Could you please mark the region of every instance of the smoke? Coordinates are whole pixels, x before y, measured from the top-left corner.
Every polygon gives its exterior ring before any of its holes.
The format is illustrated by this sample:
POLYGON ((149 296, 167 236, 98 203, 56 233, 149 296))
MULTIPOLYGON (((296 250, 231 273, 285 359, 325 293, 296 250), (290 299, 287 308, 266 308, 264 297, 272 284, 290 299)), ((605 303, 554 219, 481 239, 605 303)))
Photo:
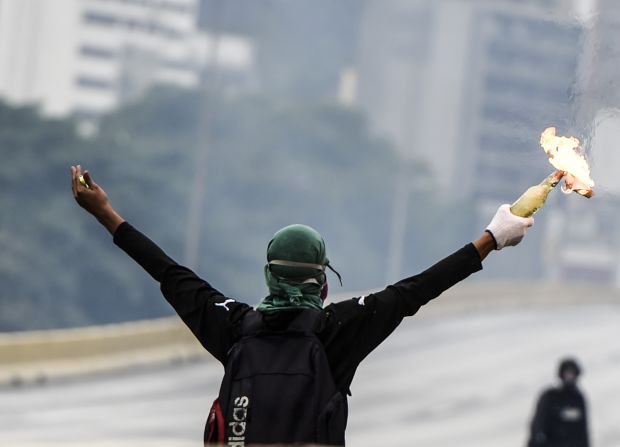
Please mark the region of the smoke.
POLYGON ((620 197, 620 182, 617 175, 617 168, 620 162, 620 148, 618 143, 620 136, 620 108, 615 107, 599 109, 592 122, 591 128, 592 136, 590 142, 590 147, 593 175, 596 179, 597 183, 597 193, 620 197))
POLYGON ((592 28, 594 25, 598 17, 598 0, 575 0, 574 5, 574 19, 579 23, 585 28, 592 28))
POLYGON ((582 0, 575 2, 575 17, 582 28, 581 48, 575 82, 571 96, 571 106, 573 107, 575 131, 582 142, 582 147, 592 166, 592 175, 597 184, 597 194, 620 196, 620 181, 613 168, 620 160, 617 141, 620 136, 620 86, 617 81, 620 70, 620 42, 617 38, 617 25, 620 14, 620 6, 616 1, 602 0, 582 0))

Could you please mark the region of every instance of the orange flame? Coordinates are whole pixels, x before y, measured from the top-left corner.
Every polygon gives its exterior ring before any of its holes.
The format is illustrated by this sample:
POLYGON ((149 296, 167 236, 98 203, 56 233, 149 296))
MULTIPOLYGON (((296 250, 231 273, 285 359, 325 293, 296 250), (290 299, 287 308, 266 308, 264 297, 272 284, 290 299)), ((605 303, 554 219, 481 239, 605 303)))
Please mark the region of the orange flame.
POLYGON ((585 158, 579 151, 579 139, 572 137, 556 136, 556 131, 555 127, 549 127, 542 132, 540 142, 541 145, 549 157, 549 161, 554 167, 560 171, 565 172, 565 184, 562 188, 563 192, 569 193, 573 191, 586 197, 592 197, 594 182, 590 176, 590 169, 585 158))

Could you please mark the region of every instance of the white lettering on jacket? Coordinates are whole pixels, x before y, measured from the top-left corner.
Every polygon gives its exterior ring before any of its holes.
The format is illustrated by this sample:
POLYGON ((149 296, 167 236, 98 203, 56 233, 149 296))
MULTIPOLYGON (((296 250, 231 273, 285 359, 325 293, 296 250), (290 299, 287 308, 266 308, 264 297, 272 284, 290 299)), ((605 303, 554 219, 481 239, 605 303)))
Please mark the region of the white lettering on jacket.
POLYGON ((581 419, 582 417, 582 413, 580 409, 576 407, 566 407, 561 410, 561 416, 562 420, 567 421, 577 421, 581 419))
MULTIPOLYGON (((233 403, 234 405, 232 412, 232 421, 228 423, 232 433, 232 435, 228 436, 227 447, 245 447, 245 438, 247 414, 247 408, 249 404, 249 398, 246 396, 241 396, 234 399, 233 403)), ((226 304, 228 301, 219 304, 226 304)))

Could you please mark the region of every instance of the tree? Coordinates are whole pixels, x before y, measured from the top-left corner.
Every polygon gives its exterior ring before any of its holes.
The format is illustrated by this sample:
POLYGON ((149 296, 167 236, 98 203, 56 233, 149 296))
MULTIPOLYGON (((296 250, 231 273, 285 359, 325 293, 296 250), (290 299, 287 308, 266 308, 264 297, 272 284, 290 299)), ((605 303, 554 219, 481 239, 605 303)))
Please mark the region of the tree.
POLYGON ((331 262, 343 275, 346 288, 358 290, 383 285, 394 180, 398 162, 388 144, 372 135, 362 114, 328 102, 304 99, 287 102, 264 96, 223 97, 202 95, 195 91, 158 87, 141 100, 113 112, 102 120, 98 135, 86 140, 75 134, 73 121, 42 119, 34 108, 0 105, 0 150, 5 161, 0 170, 2 217, 0 224, 0 330, 9 330, 71 326, 152 317, 171 313, 159 294, 158 285, 111 244, 109 235, 75 205, 69 191, 68 166, 79 163, 93 172, 95 180, 105 188, 115 207, 133 224, 155 240, 174 258, 181 261, 188 211, 188 199, 197 145, 208 144, 206 202, 199 274, 225 293, 254 304, 266 294, 262 271, 267 240, 282 226, 301 222, 316 227, 325 237, 331 262), (208 125, 208 142, 198 141, 199 126, 208 125), (208 123, 202 123, 203 100, 211 110, 208 123))

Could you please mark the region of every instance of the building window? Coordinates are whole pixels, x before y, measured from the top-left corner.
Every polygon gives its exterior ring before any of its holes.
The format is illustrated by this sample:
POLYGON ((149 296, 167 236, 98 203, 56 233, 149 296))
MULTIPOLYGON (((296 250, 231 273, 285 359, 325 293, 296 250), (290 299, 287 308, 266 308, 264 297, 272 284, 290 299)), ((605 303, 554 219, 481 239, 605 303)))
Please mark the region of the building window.
POLYGON ((195 6, 191 2, 186 4, 180 3, 177 1, 164 1, 142 0, 98 0, 102 3, 118 3, 146 7, 144 8, 164 10, 179 13, 190 14, 194 12, 195 6))
POLYGON ((485 87, 490 93, 499 94, 510 94, 525 98, 533 98, 546 101, 555 102, 565 102, 568 97, 567 87, 560 84, 551 84, 549 80, 545 79, 528 79, 520 78, 508 75, 490 74, 485 77, 485 87))
POLYGON ((482 111, 482 115, 484 119, 496 123, 508 123, 512 125, 519 125, 533 128, 537 128, 543 120, 543 117, 533 108, 526 108, 521 105, 518 107, 501 106, 493 102, 484 104, 482 111))
POLYGON ((130 30, 156 34, 172 39, 180 39, 185 37, 184 33, 172 27, 166 25, 157 20, 138 20, 131 18, 126 18, 98 12, 89 11, 84 14, 83 18, 86 23, 97 26, 114 27, 123 27, 130 30))
POLYGON ((195 62, 188 60, 164 60, 162 63, 163 67, 169 69, 173 70, 186 71, 192 71, 192 72, 197 70, 199 66, 195 62))
POLYGON ((118 19, 112 15, 95 12, 86 12, 83 17, 85 22, 87 23, 104 26, 114 26, 118 24, 118 19))
POLYGON ((491 43, 488 49, 488 53, 491 60, 501 66, 518 66, 522 67, 526 65, 534 68, 539 72, 544 71, 565 74, 571 74, 575 71, 576 58, 571 55, 559 54, 549 51, 545 52, 522 46, 515 45, 511 42, 500 41, 496 41, 491 43))
POLYGON ((81 87, 89 89, 100 90, 113 90, 116 84, 111 80, 99 78, 87 75, 81 75, 76 78, 76 84, 81 87))
POLYGON ((116 51, 107 48, 91 45, 82 45, 80 48, 80 54, 86 57, 104 59, 112 59, 116 57, 116 51))

